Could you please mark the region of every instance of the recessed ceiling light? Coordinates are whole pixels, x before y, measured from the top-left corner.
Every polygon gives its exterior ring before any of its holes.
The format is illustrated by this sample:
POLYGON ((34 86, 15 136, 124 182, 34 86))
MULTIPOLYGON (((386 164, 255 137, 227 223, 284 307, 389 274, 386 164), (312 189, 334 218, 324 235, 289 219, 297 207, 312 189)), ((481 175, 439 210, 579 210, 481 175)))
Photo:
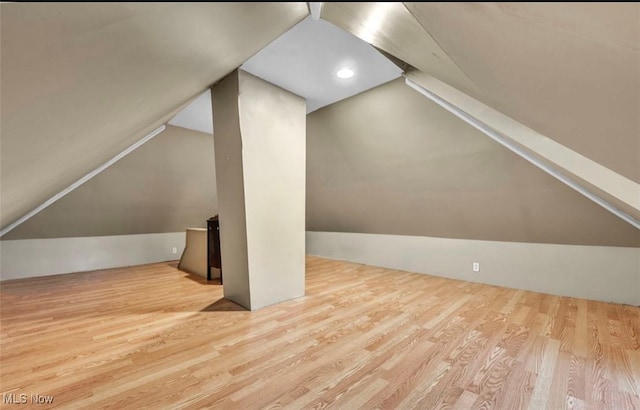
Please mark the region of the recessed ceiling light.
POLYGON ((341 69, 336 73, 337 77, 344 79, 347 79, 353 77, 354 73, 355 72, 351 69, 347 67, 345 67, 341 69))

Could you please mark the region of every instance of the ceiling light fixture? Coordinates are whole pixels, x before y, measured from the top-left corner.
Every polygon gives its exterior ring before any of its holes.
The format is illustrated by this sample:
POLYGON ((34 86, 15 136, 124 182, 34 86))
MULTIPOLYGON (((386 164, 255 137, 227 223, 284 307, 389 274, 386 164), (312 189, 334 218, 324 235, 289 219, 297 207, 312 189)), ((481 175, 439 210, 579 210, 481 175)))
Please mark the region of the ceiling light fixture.
POLYGON ((347 67, 345 67, 341 69, 336 73, 337 77, 344 79, 346 79, 350 78, 354 76, 354 71, 351 69, 347 67))

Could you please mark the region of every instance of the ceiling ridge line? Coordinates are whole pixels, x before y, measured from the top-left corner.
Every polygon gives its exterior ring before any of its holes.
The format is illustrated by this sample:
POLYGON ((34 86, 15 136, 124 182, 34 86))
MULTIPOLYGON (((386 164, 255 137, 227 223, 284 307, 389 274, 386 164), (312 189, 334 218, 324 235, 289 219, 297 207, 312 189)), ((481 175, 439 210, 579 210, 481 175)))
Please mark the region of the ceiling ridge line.
POLYGON ((469 76, 462 68, 453 58, 442 46, 438 41, 425 26, 416 16, 411 10, 410 8, 406 6, 405 2, 402 2, 402 5, 409 13, 418 24, 434 42, 438 47, 460 71, 467 79, 476 89, 480 90, 478 86, 475 83, 469 76))

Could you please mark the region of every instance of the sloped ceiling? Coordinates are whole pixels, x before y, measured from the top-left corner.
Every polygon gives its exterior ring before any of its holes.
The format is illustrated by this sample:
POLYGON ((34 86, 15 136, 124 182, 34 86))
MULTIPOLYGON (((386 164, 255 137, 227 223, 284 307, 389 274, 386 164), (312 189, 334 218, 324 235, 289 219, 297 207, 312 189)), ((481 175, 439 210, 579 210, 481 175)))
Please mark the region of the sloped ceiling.
MULTIPOLYGON (((1 3, 0 8, 0 112, 2 119, 0 126, 0 223, 3 228, 170 118, 210 85, 216 82, 308 15, 307 3, 121 3, 45 4, 1 3)), ((324 3, 320 18, 327 20, 585 156, 638 183, 640 177, 640 5, 616 3, 324 3)))
MULTIPOLYGON (((631 187, 625 196, 634 198, 631 216, 640 211, 636 205, 640 199, 640 112, 640 5, 612 3, 587 4, 565 3, 401 3, 386 5, 379 3, 325 3, 320 16, 412 65, 422 72, 443 81, 512 119, 537 132, 541 144, 553 140, 575 158, 588 158, 585 164, 594 169, 598 166, 607 174, 631 187)), ((598 173, 593 180, 582 181, 588 186, 595 186, 589 194, 608 191, 613 187, 597 185, 603 178, 598 173)), ((562 170, 572 164, 559 164, 562 170)))
POLYGON ((239 66, 252 55, 308 15, 308 5, 304 3, 58 3, 48 4, 2 3, 0 7, 1 52, 0 69, 1 97, 0 105, 2 121, 0 126, 1 174, 0 224, 4 227, 116 154, 171 117, 195 96, 239 66))
POLYGON ((640 3, 404 3, 414 16, 479 89, 480 94, 475 97, 516 120, 628 178, 640 183, 640 3))
POLYGON ((640 5, 635 3, 450 3, 404 3, 406 10, 398 3, 324 3, 321 17, 368 41, 425 72, 447 83, 583 155, 636 182, 640 181, 640 5))
POLYGON ((211 135, 174 126, 168 125, 164 131, 75 190, 2 237, 2 240, 125 235, 184 231, 186 227, 206 227, 206 219, 216 213, 217 205, 213 140, 211 135))
POLYGON ((403 4, 399 2, 325 2, 321 9, 321 18, 330 22, 412 66, 432 75, 454 87, 469 94, 475 90, 474 86, 465 74, 420 24, 403 4))

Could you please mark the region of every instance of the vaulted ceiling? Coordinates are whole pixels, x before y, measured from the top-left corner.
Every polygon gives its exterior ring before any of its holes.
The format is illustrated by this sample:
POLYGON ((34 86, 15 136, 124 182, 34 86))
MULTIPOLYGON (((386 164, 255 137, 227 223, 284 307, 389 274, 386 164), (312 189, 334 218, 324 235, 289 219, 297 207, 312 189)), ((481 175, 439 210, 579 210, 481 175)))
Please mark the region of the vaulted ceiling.
MULTIPOLYGON (((1 3, 0 8, 0 156, 0 223, 3 228, 169 119, 210 86, 241 65, 309 14, 307 3, 37 3, 1 3)), ((632 181, 640 182, 640 4, 632 3, 324 3, 320 17, 569 148, 632 181)))
POLYGON ((397 56, 422 71, 428 73, 564 145, 632 180, 640 183, 640 4, 633 3, 458 3, 419 2, 411 3, 324 3, 322 17, 397 56))
POLYGON ((0 69, 2 122, 0 126, 1 147, 1 224, 3 228, 112 157, 146 134, 167 121, 194 97, 238 67, 254 54, 308 15, 308 5, 302 3, 2 3, 0 7, 1 53, 0 69))

